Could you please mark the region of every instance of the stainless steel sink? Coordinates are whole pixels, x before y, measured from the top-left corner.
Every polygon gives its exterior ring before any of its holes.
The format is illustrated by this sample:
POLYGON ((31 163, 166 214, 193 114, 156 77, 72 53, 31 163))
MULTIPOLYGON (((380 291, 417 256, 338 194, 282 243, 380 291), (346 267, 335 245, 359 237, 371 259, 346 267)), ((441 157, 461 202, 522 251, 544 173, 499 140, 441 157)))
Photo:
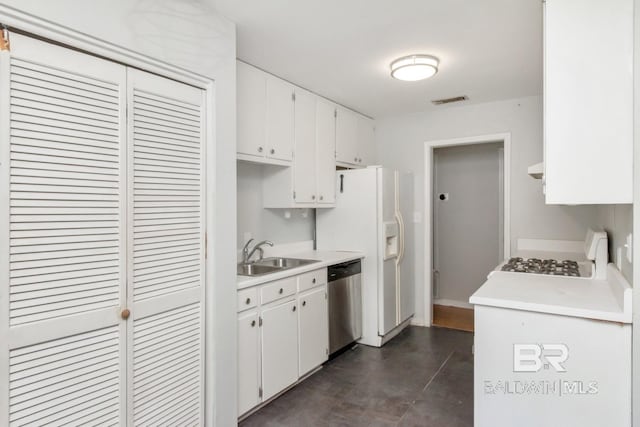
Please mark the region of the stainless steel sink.
POLYGON ((272 258, 267 258, 251 263, 242 263, 237 265, 237 274, 245 276, 257 276, 293 268, 318 262, 317 260, 312 260, 289 258, 274 257, 272 258))
POLYGON ((265 258, 254 263, 258 265, 271 266, 276 267, 280 269, 284 269, 293 268, 314 263, 320 261, 302 259, 288 258, 275 257, 271 258, 265 258))
POLYGON ((245 276, 257 276, 270 273, 281 270, 281 268, 265 265, 260 265, 253 263, 249 264, 237 264, 237 274, 245 276))

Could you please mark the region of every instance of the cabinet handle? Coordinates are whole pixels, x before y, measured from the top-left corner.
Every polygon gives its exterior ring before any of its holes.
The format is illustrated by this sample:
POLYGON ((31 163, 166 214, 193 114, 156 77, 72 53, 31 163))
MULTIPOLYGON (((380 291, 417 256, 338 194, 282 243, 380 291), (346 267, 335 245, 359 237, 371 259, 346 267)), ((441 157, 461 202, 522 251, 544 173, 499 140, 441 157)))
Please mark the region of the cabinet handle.
POLYGON ((295 312, 296 310, 296 306, 293 306, 292 311, 295 312))
POLYGON ((313 278, 312 281, 313 284, 317 283, 316 282, 316 278, 313 278))
POLYGON ((279 294, 283 294, 283 288, 280 288, 279 290, 279 294))
POLYGON ((318 198, 322 201, 323 200, 323 196, 322 195, 318 198))
POLYGON ((354 162, 356 162, 356 164, 358 160, 357 156, 355 159, 354 157, 354 162))
POLYGON ((313 194, 311 197, 312 200, 315 200, 316 198, 315 194, 314 196, 313 194))
POLYGON ((275 154, 275 149, 271 149, 270 152, 270 154, 275 154))
POLYGON ((361 157, 360 159, 359 157, 358 162, 361 163, 362 161, 361 157))
POLYGON ((246 303, 248 306, 251 302, 251 299, 249 298, 246 299, 246 303))
POLYGON ((256 323, 256 321, 254 320, 252 320, 251 325, 251 327, 255 327, 256 323))
POLYGON ((129 318, 130 314, 130 310, 128 309, 123 309, 121 313, 121 318, 125 320, 127 320, 129 318))
POLYGON ((303 301, 302 305, 305 306, 306 306, 306 301, 303 301))
POLYGON ((261 147, 258 147, 258 152, 261 153, 263 152, 263 147, 259 146, 261 147))

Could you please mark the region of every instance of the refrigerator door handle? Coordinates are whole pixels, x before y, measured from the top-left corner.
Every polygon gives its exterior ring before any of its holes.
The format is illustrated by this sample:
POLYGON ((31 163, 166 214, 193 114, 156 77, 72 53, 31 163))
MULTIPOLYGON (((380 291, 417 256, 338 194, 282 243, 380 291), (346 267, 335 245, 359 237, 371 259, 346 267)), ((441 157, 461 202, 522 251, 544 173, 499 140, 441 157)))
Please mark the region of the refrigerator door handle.
POLYGON ((403 218, 400 212, 397 211, 395 216, 398 223, 399 229, 399 247, 397 259, 398 266, 402 261, 404 256, 405 250, 405 226, 403 218))

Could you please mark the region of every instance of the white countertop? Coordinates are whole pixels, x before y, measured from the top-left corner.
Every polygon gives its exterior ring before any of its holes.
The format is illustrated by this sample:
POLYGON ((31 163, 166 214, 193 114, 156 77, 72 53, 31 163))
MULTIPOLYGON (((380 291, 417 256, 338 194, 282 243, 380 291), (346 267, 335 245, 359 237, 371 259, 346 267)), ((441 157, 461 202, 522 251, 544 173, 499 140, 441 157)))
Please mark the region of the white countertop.
POLYGON ((607 280, 602 280, 495 271, 490 274, 487 281, 470 297, 470 303, 474 304, 586 318, 625 323, 631 323, 631 287, 614 265, 609 263, 607 271, 607 280))
POLYGON ((238 289, 242 289, 258 285, 322 268, 332 265, 363 258, 365 253, 352 251, 307 251, 282 255, 282 257, 312 260, 316 260, 317 262, 298 267, 266 274, 259 276, 237 276, 237 285, 238 289))

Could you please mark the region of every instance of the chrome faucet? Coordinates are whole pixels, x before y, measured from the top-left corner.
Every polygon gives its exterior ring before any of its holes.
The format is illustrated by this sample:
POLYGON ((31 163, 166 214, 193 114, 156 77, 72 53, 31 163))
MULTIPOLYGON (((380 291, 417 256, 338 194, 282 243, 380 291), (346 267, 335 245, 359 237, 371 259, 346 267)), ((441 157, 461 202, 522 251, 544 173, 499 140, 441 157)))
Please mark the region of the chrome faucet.
POLYGON ((249 252, 249 244, 255 239, 249 239, 243 248, 243 263, 250 263, 251 258, 256 251, 259 251, 259 260, 263 259, 264 253, 262 246, 265 245, 274 246, 274 243, 268 240, 265 240, 254 245, 253 249, 249 252))

